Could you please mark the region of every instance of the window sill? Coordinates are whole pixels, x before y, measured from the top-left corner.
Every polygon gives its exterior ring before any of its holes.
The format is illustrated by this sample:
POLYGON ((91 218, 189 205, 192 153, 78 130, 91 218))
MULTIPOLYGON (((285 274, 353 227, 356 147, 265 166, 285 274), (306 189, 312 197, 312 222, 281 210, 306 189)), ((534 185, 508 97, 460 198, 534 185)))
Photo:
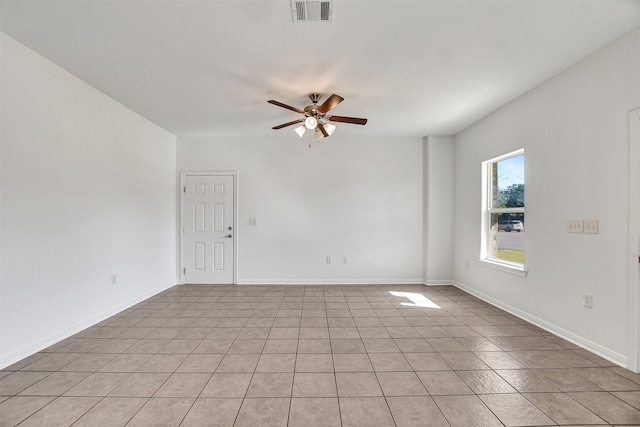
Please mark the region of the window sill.
POLYGON ((515 275, 522 277, 526 277, 528 272, 523 266, 512 264, 499 262, 487 259, 477 259, 478 262, 481 266, 494 269, 515 275))

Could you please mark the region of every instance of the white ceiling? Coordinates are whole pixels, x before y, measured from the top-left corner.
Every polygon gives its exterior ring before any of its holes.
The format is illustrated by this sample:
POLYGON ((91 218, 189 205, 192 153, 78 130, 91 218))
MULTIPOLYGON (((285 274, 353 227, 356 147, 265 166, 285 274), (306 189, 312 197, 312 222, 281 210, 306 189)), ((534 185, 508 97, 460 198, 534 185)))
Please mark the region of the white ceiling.
POLYGON ((294 138, 293 127, 275 131, 270 127, 299 118, 298 114, 266 103, 271 98, 301 108, 309 104, 307 93, 318 91, 327 97, 334 92, 346 99, 332 114, 369 118, 367 126, 339 124, 335 135, 372 136, 376 135, 419 136, 456 133, 622 35, 640 25, 640 1, 515 0, 489 1, 382 1, 334 0, 332 23, 293 23, 290 0, 183 1, 1 1, 1 30, 174 135, 185 136, 287 135, 294 138))

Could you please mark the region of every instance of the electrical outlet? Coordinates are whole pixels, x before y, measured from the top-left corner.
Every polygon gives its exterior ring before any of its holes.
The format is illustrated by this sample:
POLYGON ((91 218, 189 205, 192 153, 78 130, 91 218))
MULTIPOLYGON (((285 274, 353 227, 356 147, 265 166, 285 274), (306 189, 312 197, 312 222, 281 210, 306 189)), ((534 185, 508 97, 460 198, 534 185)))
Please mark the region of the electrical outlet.
POLYGON ((568 220, 567 223, 567 232, 572 233, 583 233, 583 221, 581 220, 568 220))
POLYGON ((470 267, 469 261, 467 260, 465 260, 465 269, 467 269, 467 271, 470 267))
POLYGON ((591 294, 584 294, 583 297, 583 301, 582 303, 583 307, 592 309, 591 308, 593 307, 593 295, 591 294))
POLYGON ((585 219, 584 222, 584 233, 593 234, 598 234, 598 220, 594 219, 585 219))
POLYGON ((112 274, 111 277, 111 284, 114 285, 117 283, 117 278, 116 274, 112 274))
POLYGON ((332 262, 332 258, 331 256, 327 256, 326 259, 326 264, 331 264, 332 262))
POLYGON ((249 226, 257 226, 257 219, 253 218, 250 218, 249 221, 249 226))

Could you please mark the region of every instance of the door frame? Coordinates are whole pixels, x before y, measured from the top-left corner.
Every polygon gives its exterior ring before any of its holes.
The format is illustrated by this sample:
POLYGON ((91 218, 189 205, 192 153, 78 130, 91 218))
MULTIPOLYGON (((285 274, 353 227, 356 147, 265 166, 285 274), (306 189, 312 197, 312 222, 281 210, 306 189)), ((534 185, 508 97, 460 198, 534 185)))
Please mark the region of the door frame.
POLYGON ((180 185, 178 190, 180 194, 180 215, 178 235, 179 235, 179 268, 178 275, 180 284, 185 284, 185 269, 186 264, 185 255, 186 253, 184 245, 185 245, 184 233, 186 210, 186 186, 185 182, 187 176, 233 176, 233 235, 232 239, 233 245, 233 285, 237 285, 238 247, 237 240, 238 232, 238 211, 237 207, 238 179, 238 171, 182 171, 180 174, 180 185))
POLYGON ((640 145, 640 107, 629 112, 629 230, 629 257, 628 274, 629 278, 628 321, 628 368, 636 373, 640 372, 640 280, 639 276, 640 264, 640 145))

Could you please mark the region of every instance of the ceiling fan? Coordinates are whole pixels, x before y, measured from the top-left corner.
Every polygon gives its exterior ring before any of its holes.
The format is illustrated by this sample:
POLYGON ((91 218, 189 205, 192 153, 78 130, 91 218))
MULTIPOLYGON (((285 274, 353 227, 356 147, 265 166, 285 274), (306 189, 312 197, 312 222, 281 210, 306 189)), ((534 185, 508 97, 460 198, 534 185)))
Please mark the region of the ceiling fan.
POLYGON ((365 125, 368 119, 330 115, 326 114, 344 100, 340 95, 333 94, 319 106, 317 104, 323 95, 317 93, 312 93, 308 95, 313 103, 302 110, 282 103, 274 100, 269 100, 268 103, 302 114, 306 118, 303 118, 272 127, 272 129, 276 130, 296 124, 304 123, 294 130, 301 138, 307 130, 314 131, 315 140, 318 141, 323 137, 327 137, 333 134, 337 126, 326 122, 329 121, 365 125))

